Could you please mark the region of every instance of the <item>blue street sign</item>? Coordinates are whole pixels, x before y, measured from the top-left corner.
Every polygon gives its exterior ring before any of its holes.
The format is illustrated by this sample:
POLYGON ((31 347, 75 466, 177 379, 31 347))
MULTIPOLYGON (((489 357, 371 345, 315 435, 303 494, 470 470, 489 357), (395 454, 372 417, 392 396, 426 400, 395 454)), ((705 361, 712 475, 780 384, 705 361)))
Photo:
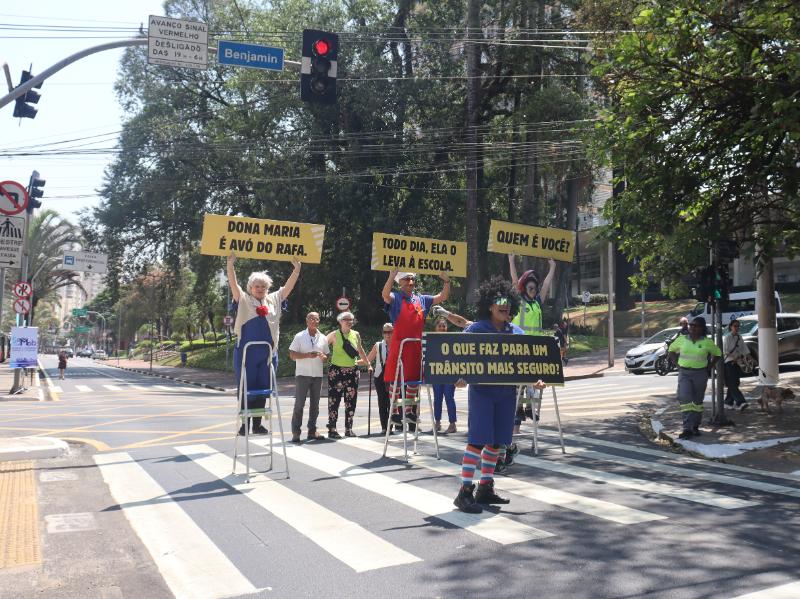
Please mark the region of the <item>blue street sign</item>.
POLYGON ((253 68, 282 71, 284 66, 284 48, 279 48, 262 46, 251 44, 221 40, 218 44, 218 51, 217 55, 219 64, 226 64, 253 68))

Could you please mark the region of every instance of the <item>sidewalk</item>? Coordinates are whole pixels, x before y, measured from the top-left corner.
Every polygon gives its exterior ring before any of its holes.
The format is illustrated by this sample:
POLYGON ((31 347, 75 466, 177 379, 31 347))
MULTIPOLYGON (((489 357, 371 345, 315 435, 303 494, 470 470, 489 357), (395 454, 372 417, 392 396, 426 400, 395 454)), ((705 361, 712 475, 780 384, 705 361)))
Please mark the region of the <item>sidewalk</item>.
MULTIPOLYGON (((645 421, 649 421, 650 434, 658 441, 667 442, 692 454, 709 459, 719 459, 731 464, 800 475, 800 396, 783 402, 783 411, 779 412, 774 402, 770 404, 771 413, 763 412, 757 402, 763 388, 759 385, 756 376, 742 379, 741 388, 749 405, 743 412, 725 407, 726 416, 734 422, 735 426, 715 426, 708 424, 712 413, 711 395, 706 395, 704 403, 705 410, 701 427, 702 436, 689 440, 677 439, 683 427, 677 401, 671 401, 667 407, 644 415, 645 421)), ((800 372, 782 372, 780 378, 780 387, 800 388, 800 372)))

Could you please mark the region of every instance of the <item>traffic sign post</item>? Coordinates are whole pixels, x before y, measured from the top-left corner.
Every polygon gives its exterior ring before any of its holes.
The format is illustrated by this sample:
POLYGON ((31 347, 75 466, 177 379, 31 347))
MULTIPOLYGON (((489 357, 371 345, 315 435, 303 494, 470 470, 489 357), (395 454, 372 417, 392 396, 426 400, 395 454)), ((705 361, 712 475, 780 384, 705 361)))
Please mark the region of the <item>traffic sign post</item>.
POLYGON ((0 267, 18 267, 21 263, 25 241, 25 217, 9 216, 7 215, 0 217, 0 267))
POLYGON ((335 305, 339 312, 343 312, 349 309, 351 304, 349 298, 343 296, 338 298, 335 305))
POLYGON ((587 308, 588 304, 591 300, 591 293, 588 291, 584 291, 582 295, 582 300, 584 305, 583 324, 584 328, 586 326, 586 322, 587 308))
POLYGON ((17 182, 8 180, 0 182, 0 213, 11 216, 24 212, 28 203, 28 193, 26 188, 21 184, 17 182))
POLYGON ((14 310, 17 314, 21 314, 25 315, 29 313, 31 308, 31 303, 29 299, 23 298, 17 298, 14 302, 14 310))
POLYGON ((282 71, 284 67, 284 49, 280 48, 256 45, 226 40, 221 40, 218 44, 217 60, 219 64, 231 65, 252 68, 278 71, 282 71))
POLYGON ((206 23, 198 21, 151 15, 149 19, 148 34, 148 64, 204 69, 208 69, 208 28, 206 23))
POLYGON ((230 315, 226 315, 223 320, 224 326, 228 327, 232 326, 234 321, 232 317, 230 315))
POLYGON ((32 288, 31 284, 25 281, 19 281, 14 285, 13 292, 17 298, 29 298, 32 294, 32 288))

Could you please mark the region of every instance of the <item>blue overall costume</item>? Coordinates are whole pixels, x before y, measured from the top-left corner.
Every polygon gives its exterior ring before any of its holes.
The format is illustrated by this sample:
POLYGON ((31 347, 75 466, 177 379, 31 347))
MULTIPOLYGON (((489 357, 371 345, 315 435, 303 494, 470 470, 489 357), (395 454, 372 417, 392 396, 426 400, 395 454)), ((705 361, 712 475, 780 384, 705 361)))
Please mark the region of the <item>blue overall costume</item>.
MULTIPOLYGON (((266 341, 273 344, 272 335, 266 317, 256 316, 242 325, 239 339, 234 349, 233 359, 237 390, 240 383, 243 354, 246 343, 253 341, 266 341)), ((245 374, 248 390, 263 389, 271 388, 270 370, 267 363, 268 349, 265 345, 255 345, 248 348, 247 363, 245 367, 245 374)), ((248 399, 248 408, 264 408, 266 401, 266 396, 255 396, 248 399)))

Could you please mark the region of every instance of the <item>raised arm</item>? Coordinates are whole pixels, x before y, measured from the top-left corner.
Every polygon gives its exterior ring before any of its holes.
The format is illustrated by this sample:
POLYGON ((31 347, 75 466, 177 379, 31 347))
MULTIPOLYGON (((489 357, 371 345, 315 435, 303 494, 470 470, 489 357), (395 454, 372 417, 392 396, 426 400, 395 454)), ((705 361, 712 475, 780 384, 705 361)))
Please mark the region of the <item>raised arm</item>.
POLYGON ((282 299, 286 299, 290 295, 294 288, 299 277, 300 272, 301 268, 301 263, 297 260, 293 260, 292 263, 294 268, 292 272, 284 284, 282 288, 282 293, 281 295, 282 299))
POLYGON ((446 273, 442 272, 439 276, 444 283, 441 292, 433 297, 433 305, 439 304, 447 300, 449 296, 451 286, 449 277, 446 273))
POLYGON ((440 317, 444 318, 453 325, 463 329, 473 323, 464 317, 446 310, 443 306, 437 306, 432 312, 435 317, 440 317))
POLYGON ((392 269, 389 273, 387 280, 382 290, 382 298, 385 304, 390 304, 392 300, 391 297, 391 293, 395 277, 398 271, 397 269, 392 269))
POLYGON ((515 254, 508 254, 509 266, 511 281, 514 286, 517 286, 518 282, 518 277, 516 269, 515 260, 515 254))
POLYGON ((238 303, 240 300, 240 293, 234 267, 235 261, 235 255, 232 251, 227 258, 227 266, 226 270, 233 301, 238 303))
POLYGON ((548 294, 555 274, 556 266, 556 262, 551 257, 548 261, 548 265, 549 267, 548 272, 541 286, 540 293, 543 302, 547 301, 548 294))

